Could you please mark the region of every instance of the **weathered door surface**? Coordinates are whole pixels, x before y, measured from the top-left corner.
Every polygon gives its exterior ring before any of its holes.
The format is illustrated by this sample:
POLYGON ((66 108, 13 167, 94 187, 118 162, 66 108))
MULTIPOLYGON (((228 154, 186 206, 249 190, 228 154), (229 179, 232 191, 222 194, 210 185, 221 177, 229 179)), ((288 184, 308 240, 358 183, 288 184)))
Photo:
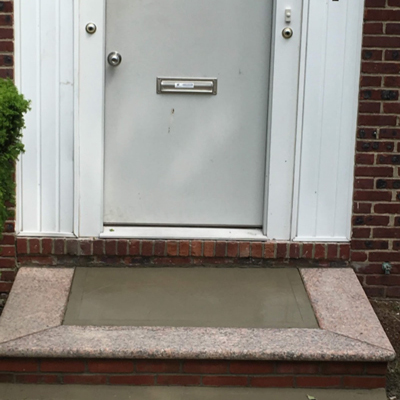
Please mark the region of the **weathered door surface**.
POLYGON ((267 127, 268 91, 273 0, 107 0, 106 54, 116 51, 123 57, 119 66, 106 65, 105 114, 105 192, 104 219, 106 224, 140 225, 257 227, 262 225, 267 127), (190 78, 187 86, 176 86, 178 90, 190 90, 196 78, 217 79, 217 94, 194 94, 182 93, 156 94, 156 79, 170 78, 173 86, 176 78, 190 78))

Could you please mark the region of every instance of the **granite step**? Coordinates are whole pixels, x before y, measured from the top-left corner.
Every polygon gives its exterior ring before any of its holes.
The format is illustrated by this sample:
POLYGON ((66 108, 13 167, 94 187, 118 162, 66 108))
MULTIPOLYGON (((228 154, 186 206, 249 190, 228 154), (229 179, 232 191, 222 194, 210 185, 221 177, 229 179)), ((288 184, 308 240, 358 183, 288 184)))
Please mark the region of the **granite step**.
POLYGON ((139 386, 179 386, 275 388, 312 388, 349 389, 373 389, 384 388, 387 362, 395 357, 394 351, 353 271, 347 268, 337 269, 309 268, 291 269, 233 268, 137 268, 133 269, 51 268, 24 267, 20 269, 0 321, 0 382, 21 383, 126 385, 139 386))

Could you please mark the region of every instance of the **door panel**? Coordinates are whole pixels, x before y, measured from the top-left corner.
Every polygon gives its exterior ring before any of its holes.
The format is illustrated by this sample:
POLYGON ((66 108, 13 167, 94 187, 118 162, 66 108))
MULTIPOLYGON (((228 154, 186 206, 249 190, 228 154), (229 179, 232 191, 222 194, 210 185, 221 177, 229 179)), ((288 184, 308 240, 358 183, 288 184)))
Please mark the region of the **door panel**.
POLYGON ((272 13, 272 0, 107 0, 106 54, 117 50, 122 56, 122 64, 117 67, 106 66, 105 118, 105 194, 104 219, 106 224, 206 226, 262 226, 265 168, 268 92, 272 13), (218 79, 218 95, 192 94, 156 94, 156 77, 193 77, 218 79))

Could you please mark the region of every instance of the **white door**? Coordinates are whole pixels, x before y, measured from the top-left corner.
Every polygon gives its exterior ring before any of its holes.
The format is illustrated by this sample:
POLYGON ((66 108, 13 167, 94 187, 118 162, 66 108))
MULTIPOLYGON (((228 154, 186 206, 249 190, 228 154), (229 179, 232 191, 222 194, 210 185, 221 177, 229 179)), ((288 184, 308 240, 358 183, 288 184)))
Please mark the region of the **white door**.
POLYGON ((272 16, 272 0, 107 0, 106 17, 106 55, 116 51, 123 57, 119 66, 106 65, 105 108, 105 182, 104 223, 110 225, 226 226, 239 227, 261 227, 263 219, 268 98, 272 16), (169 83, 178 93, 157 93, 157 78, 169 83), (201 78, 214 87, 214 93, 189 94, 202 84, 201 78))

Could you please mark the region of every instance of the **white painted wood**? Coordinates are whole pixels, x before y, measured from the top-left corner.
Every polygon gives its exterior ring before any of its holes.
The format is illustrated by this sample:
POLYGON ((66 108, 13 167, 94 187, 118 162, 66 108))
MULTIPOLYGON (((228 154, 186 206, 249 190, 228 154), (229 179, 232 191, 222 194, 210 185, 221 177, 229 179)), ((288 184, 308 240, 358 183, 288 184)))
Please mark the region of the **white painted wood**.
POLYGON ((181 239, 226 240, 242 240, 246 241, 251 240, 266 241, 267 237, 263 233, 261 229, 242 229, 220 228, 193 228, 175 227, 171 228, 165 227, 136 227, 106 226, 103 233, 99 236, 102 238, 131 238, 154 239, 160 238, 169 239, 181 239))
POLYGON ((23 140, 27 151, 21 156, 18 170, 18 196, 21 208, 18 214, 18 226, 21 234, 71 234, 73 227, 73 49, 73 0, 19 0, 16 10, 16 19, 19 33, 16 57, 17 70, 19 71, 17 83, 25 97, 32 100, 32 110, 26 117, 26 128, 23 140))
POLYGON ((363 1, 341 2, 310 0, 308 28, 305 90, 301 158, 301 166, 299 182, 299 202, 298 200, 296 239, 318 241, 350 239, 351 200, 353 183, 354 153, 354 145, 356 129, 358 89, 359 82, 363 5, 363 1))
POLYGON ((105 48, 104 44, 105 34, 104 28, 105 24, 105 0, 76 0, 78 21, 76 27, 79 37, 78 65, 79 75, 78 113, 76 123, 79 146, 77 157, 79 161, 79 180, 78 184, 79 200, 79 223, 78 234, 83 237, 90 236, 99 236, 103 229, 103 183, 104 161, 104 80, 105 48), (85 27, 88 22, 96 23, 97 29, 96 33, 92 35, 86 34, 85 27))
POLYGON ((269 115, 269 144, 267 148, 268 155, 267 160, 267 176, 264 233, 271 239, 289 240, 291 233, 294 172, 295 165, 294 160, 296 137, 296 129, 298 98, 298 86, 300 63, 301 35, 302 20, 304 16, 302 12, 302 1, 286 0, 275 0, 275 24, 273 29, 272 62, 269 115), (284 11, 289 5, 292 9, 292 21, 290 25, 294 33, 291 39, 284 39, 281 31, 286 27, 284 11))

